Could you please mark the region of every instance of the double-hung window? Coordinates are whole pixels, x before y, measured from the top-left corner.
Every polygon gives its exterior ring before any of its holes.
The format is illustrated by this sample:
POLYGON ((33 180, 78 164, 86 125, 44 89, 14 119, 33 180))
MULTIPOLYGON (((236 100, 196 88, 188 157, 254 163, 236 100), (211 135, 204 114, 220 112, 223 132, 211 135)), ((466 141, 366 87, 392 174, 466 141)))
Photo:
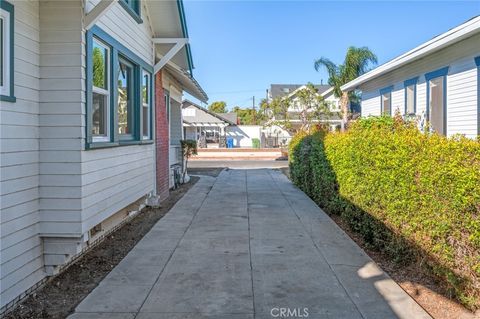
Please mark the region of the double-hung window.
POLYGON ((448 71, 448 67, 446 67, 429 73, 428 72, 425 76, 427 83, 427 119, 433 131, 446 136, 446 115, 446 83, 448 71))
POLYGON ((136 55, 98 27, 94 26, 87 33, 87 97, 87 106, 86 119, 87 127, 86 148, 110 147, 124 145, 151 143, 152 137, 152 77, 153 67, 136 55))
POLYGON ((111 66, 110 57, 110 48, 94 37, 92 52, 92 68, 93 66, 92 84, 92 138, 95 143, 101 141, 106 142, 110 141, 110 95, 111 91, 110 86, 110 70, 111 66))
POLYGON ((405 92, 405 116, 408 116, 415 115, 416 111, 416 94, 418 77, 411 79, 404 82, 405 92))
POLYGON ((13 60, 14 51, 13 46, 14 6, 7 2, 2 0, 0 6, 0 92, 1 100, 13 102, 15 101, 14 94, 14 85, 13 81, 14 77, 13 60))
POLYGON ((392 97, 391 93, 394 86, 390 86, 380 90, 381 104, 381 111, 382 115, 389 115, 389 117, 392 113, 392 97))
POLYGON ((119 61, 117 69, 117 88, 118 86, 117 95, 117 119, 118 121, 117 126, 120 139, 133 139, 134 129, 134 68, 132 64, 123 58, 119 58, 119 61))
POLYGON ((150 108, 151 102, 151 74, 144 70, 142 72, 142 139, 150 139, 151 134, 150 129, 151 131, 151 106, 150 108))

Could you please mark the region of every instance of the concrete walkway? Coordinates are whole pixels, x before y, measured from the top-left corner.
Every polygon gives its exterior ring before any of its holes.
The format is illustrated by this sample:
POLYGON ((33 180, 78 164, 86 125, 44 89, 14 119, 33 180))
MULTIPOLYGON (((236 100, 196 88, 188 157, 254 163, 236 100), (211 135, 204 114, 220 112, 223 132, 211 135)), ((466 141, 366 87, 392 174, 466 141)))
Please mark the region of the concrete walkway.
POLYGON ((128 319, 231 318, 235 319, 258 318, 431 318, 402 289, 379 269, 371 259, 322 211, 303 193, 293 186, 284 175, 275 170, 261 169, 257 170, 224 170, 218 178, 203 177, 153 228, 91 294, 84 299, 69 318, 76 319, 97 318, 128 319))

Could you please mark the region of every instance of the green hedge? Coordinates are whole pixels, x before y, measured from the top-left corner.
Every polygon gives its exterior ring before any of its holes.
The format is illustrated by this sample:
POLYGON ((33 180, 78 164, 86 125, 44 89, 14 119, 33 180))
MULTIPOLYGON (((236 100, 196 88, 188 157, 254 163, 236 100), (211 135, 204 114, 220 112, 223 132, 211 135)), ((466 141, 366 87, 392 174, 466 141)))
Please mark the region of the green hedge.
POLYGON ((417 262, 440 279, 451 294, 470 308, 480 308, 480 142, 460 137, 445 138, 436 134, 423 134, 412 125, 404 122, 401 118, 377 117, 359 120, 345 133, 327 133, 320 131, 309 134, 302 132, 293 138, 290 147, 290 174, 293 181, 330 214, 338 214, 373 247, 383 251, 400 263, 417 262))

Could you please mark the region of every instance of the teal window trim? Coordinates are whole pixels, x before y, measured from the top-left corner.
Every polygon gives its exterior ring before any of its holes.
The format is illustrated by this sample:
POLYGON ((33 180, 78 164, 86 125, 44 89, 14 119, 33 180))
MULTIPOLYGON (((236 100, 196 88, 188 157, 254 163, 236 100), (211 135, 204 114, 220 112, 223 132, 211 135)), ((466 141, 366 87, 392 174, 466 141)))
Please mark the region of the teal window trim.
POLYGON ((135 21, 139 24, 143 23, 143 21, 141 17, 141 5, 140 0, 120 0, 119 3, 135 21))
MULTIPOLYGON (((86 133, 86 144, 85 149, 92 149, 114 147, 128 145, 145 144, 149 144, 153 143, 153 134, 151 134, 150 139, 142 139, 141 134, 141 122, 140 117, 141 105, 141 70, 143 69, 151 74, 151 82, 153 75, 153 66, 147 63, 100 28, 95 26, 86 32, 86 50, 87 54, 86 59, 86 133), (110 141, 93 142, 92 137, 92 87, 93 81, 92 56, 93 40, 95 37, 110 48, 110 77, 109 81, 110 87, 110 141), (133 133, 131 139, 125 140, 119 136, 118 132, 117 97, 118 87, 117 78, 119 58, 124 59, 131 63, 134 67, 133 78, 133 95, 134 124, 133 133)), ((150 132, 152 127, 150 123, 150 132)))
POLYGON ((383 95, 389 94, 390 113, 390 117, 392 114, 392 96, 391 92, 393 91, 394 86, 392 85, 387 87, 386 87, 379 90, 380 96, 380 108, 381 114, 384 114, 383 105, 383 95))
POLYGON ((477 135, 479 135, 480 137, 480 56, 474 58, 476 66, 477 66, 477 135))
POLYGON ((5 48, 5 50, 9 50, 9 61, 7 61, 9 69, 9 78, 4 80, 7 80, 9 84, 9 91, 8 95, 0 95, 0 101, 11 102, 16 102, 16 98, 14 92, 14 29, 15 13, 14 6, 10 3, 4 0, 0 1, 0 8, 8 12, 9 14, 9 35, 8 33, 9 41, 9 48, 5 48))
POLYGON ((404 113, 406 115, 411 115, 416 114, 417 108, 417 88, 418 78, 419 78, 417 75, 417 77, 404 81, 404 98, 405 102, 404 113), (407 114, 407 88, 413 85, 414 87, 414 107, 413 105, 414 112, 409 114, 408 112, 407 114))
MULTIPOLYGON (((153 102, 152 104, 153 96, 153 73, 146 70, 142 68, 140 73, 141 77, 141 86, 143 82, 143 74, 144 72, 148 74, 149 76, 148 91, 148 95, 149 117, 149 122, 147 123, 149 127, 149 134, 147 139, 143 134, 143 129, 140 133, 141 140, 147 142, 152 139, 153 133, 153 102)), ((142 129, 144 124, 143 121, 143 116, 140 116, 141 126, 142 129)), ((140 96, 141 102, 141 107, 143 107, 143 101, 142 96, 140 96)))
POLYGON ((447 135, 447 78, 449 66, 445 67, 425 74, 426 86, 426 117, 427 121, 430 121, 430 81, 439 77, 443 77, 443 115, 444 113, 443 121, 443 125, 444 131, 440 134, 447 135))

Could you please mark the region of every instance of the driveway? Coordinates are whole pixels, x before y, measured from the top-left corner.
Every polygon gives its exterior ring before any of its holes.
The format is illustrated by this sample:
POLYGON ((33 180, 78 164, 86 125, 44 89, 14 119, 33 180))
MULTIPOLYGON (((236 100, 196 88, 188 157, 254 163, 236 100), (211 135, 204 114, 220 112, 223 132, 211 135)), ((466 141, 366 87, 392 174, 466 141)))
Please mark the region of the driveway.
POLYGON ((394 282, 321 210, 302 192, 292 185, 286 177, 278 171, 269 169, 231 170, 225 170, 216 178, 208 176, 202 178, 153 228, 91 294, 84 299, 69 318, 155 319, 204 318, 262 318, 429 318, 428 314, 419 306, 394 282))

